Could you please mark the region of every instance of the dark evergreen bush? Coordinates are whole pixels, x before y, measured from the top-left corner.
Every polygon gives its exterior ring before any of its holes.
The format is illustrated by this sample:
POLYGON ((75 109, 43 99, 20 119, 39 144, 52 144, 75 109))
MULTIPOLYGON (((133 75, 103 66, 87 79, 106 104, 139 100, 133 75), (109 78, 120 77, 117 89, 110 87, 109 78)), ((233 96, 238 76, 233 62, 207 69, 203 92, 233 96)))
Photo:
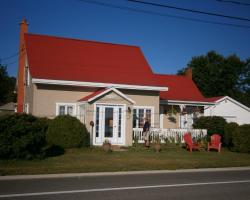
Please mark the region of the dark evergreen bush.
POLYGON ((31 159, 45 156, 42 150, 46 143, 45 136, 47 130, 48 124, 48 119, 40 119, 35 117, 31 115, 21 114, 15 114, 13 115, 5 115, 0 117, 0 158, 5 159, 12 159, 14 158, 31 159))
POLYGON ((246 124, 238 127, 235 132, 233 132, 232 140, 233 146, 233 150, 239 152, 245 153, 249 153, 250 151, 250 124, 246 124))
POLYGON ((84 124, 83 124, 76 118, 68 115, 64 115, 62 116, 57 116, 49 125, 49 127, 46 136, 47 143, 50 145, 54 145, 59 146, 63 148, 84 147, 89 146, 89 134, 84 124))
POLYGON ((240 126, 236 123, 232 122, 230 123, 229 123, 225 125, 224 136, 224 142, 225 146, 229 148, 230 149, 232 149, 233 145, 232 138, 233 140, 233 136, 237 130, 237 128, 240 126))
POLYGON ((225 119, 221 117, 215 116, 211 116, 213 117, 208 116, 204 117, 204 116, 195 120, 195 121, 193 125, 194 128, 203 129, 207 129, 208 131, 208 136, 212 136, 211 135, 216 133, 222 136, 223 138, 224 134, 224 128, 227 123, 225 119))

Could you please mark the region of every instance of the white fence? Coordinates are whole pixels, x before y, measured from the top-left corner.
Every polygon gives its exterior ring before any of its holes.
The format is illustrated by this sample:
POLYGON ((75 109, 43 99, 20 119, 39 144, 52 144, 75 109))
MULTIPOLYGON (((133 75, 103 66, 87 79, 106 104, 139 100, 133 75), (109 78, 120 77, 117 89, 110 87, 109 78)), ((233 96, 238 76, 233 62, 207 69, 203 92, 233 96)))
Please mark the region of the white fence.
MULTIPOLYGON (((154 141, 154 138, 159 136, 161 140, 161 143, 165 143, 165 138, 167 138, 170 142, 174 142, 176 143, 180 141, 180 142, 184 143, 184 141, 183 137, 186 132, 191 133, 192 138, 196 139, 200 139, 206 136, 207 134, 207 130, 205 129, 165 129, 155 128, 151 128, 150 131, 151 140, 154 141)), ((141 128, 133 128, 133 142, 135 142, 135 138, 138 142, 138 143, 142 143, 144 142, 143 137, 143 129, 141 128)))

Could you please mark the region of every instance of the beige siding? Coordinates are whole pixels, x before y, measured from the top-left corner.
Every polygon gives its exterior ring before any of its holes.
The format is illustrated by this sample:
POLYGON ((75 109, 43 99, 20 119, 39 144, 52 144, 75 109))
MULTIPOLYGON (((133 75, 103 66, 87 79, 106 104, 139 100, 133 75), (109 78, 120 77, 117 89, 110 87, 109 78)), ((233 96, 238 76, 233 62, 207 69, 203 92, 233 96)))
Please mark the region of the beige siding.
POLYGON ((152 124, 152 127, 160 128, 159 115, 159 92, 151 91, 144 91, 126 90, 122 90, 122 92, 130 98, 135 101, 134 107, 135 106, 149 106, 154 108, 154 114, 153 112, 154 120, 154 124, 152 124))
POLYGON ((46 116, 51 118, 55 117, 56 113, 56 103, 75 103, 80 99, 90 94, 94 91, 94 89, 77 87, 64 86, 48 85, 42 85, 37 84, 34 88, 34 99, 33 114, 37 116, 46 116))
POLYGON ((172 116, 175 118, 175 121, 169 119, 169 115, 165 114, 163 114, 163 128, 172 128, 176 129, 179 128, 180 118, 180 113, 178 113, 172 116))
MULTIPOLYGON (((132 128, 133 110, 133 106, 149 106, 154 108, 154 124, 151 125, 154 127, 159 127, 159 92, 147 91, 125 90, 119 90, 129 98, 136 102, 134 105, 122 97, 116 94, 112 93, 106 94, 104 97, 97 99, 89 104, 86 104, 86 125, 89 131, 92 133, 92 127, 89 125, 90 121, 94 121, 94 104, 98 103, 121 104, 126 105, 126 118, 125 124, 126 128, 125 135, 125 145, 132 145, 132 128), (128 105, 131 109, 131 112, 128 112, 128 105)), ((56 103, 76 103, 80 99, 94 92, 96 88, 77 87, 65 86, 47 85, 37 84, 33 87, 33 97, 32 114, 38 116, 53 118, 56 116, 56 103)))

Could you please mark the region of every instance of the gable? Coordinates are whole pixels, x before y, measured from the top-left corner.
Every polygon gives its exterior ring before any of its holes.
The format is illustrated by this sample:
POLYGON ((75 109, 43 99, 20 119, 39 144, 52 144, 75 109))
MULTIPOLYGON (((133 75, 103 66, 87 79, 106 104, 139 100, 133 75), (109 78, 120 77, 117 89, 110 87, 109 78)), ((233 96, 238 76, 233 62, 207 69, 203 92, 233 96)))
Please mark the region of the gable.
POLYGON ((100 89, 87 96, 86 96, 81 99, 77 101, 80 102, 87 102, 92 103, 97 101, 101 101, 109 103, 115 103, 119 102, 120 103, 125 101, 130 103, 131 104, 135 104, 135 101, 134 101, 118 90, 114 88, 106 88, 104 89, 100 89))

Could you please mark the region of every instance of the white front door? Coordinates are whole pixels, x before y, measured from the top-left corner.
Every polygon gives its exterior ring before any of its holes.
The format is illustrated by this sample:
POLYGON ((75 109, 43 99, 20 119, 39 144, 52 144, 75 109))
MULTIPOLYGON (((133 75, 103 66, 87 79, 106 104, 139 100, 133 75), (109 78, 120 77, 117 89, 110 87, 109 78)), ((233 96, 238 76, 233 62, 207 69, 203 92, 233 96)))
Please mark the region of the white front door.
POLYGON ((125 139, 124 135, 125 131, 124 118, 125 110, 125 106, 119 105, 112 105, 98 104, 96 105, 95 114, 95 119, 94 140, 94 144, 98 145, 99 144, 100 145, 106 140, 110 141, 113 144, 121 145, 124 144, 124 139, 125 139))

